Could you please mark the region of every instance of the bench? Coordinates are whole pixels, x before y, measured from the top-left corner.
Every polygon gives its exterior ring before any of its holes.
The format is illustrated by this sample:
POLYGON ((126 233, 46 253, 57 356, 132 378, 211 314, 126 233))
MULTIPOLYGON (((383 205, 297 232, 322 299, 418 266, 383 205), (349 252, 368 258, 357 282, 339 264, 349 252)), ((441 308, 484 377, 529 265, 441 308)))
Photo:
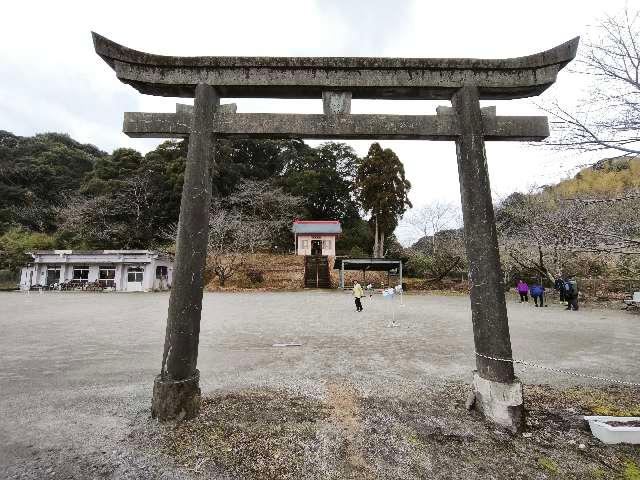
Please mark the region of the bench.
POLYGON ((636 308, 640 307, 640 292, 634 292, 632 298, 630 299, 625 299, 624 302, 626 304, 626 308, 632 307, 636 308))

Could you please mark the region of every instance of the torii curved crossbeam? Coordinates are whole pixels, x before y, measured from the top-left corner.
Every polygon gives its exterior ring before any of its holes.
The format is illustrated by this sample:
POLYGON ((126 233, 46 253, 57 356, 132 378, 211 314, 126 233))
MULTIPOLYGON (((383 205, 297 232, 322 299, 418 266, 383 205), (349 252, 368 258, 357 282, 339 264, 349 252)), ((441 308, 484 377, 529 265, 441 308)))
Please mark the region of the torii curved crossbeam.
POLYGON ((95 50, 115 72, 119 79, 145 94, 174 97, 194 97, 195 87, 200 82, 215 87, 220 96, 237 98, 252 97, 277 98, 320 98, 324 90, 351 91, 354 99, 450 99, 454 91, 464 86, 477 86, 481 99, 514 99, 538 95, 555 82, 558 72, 575 57, 579 41, 579 36, 547 51, 527 56, 507 59, 342 57, 263 57, 201 56, 189 57, 156 55, 137 51, 118 44, 92 31, 95 50))

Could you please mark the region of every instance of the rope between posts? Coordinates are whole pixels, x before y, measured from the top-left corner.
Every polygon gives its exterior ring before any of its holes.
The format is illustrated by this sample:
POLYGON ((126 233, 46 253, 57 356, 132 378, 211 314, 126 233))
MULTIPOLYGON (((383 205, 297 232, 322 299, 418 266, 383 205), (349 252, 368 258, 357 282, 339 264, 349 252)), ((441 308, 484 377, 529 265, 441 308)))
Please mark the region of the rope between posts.
POLYGON ((640 386, 640 383, 631 382, 615 379, 605 377, 593 376, 571 371, 554 368, 541 365, 535 363, 517 359, 512 359, 493 357, 475 352, 475 355, 479 357, 491 360, 523 365, 566 375, 584 378, 604 381, 632 386, 640 386))

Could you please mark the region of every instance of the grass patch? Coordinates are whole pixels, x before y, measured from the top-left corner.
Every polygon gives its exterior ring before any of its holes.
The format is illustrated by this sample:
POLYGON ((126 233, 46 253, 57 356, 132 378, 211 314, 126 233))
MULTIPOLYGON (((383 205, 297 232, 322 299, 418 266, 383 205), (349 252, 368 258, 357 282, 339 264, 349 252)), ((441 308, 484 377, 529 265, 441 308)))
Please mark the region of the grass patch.
POLYGON ((176 424, 160 424, 158 448, 173 457, 175 462, 197 478, 288 479, 367 479, 396 480, 464 478, 472 470, 483 478, 509 480, 513 478, 536 478, 544 474, 547 478, 640 480, 640 450, 630 445, 607 445, 595 442, 580 416, 606 406, 611 412, 632 412, 637 404, 637 390, 624 387, 580 387, 564 390, 546 386, 524 386, 531 436, 511 436, 499 431, 475 412, 468 413, 463 405, 469 386, 461 383, 450 383, 441 389, 403 396, 364 396, 351 385, 327 384, 327 396, 324 400, 298 396, 275 390, 247 390, 204 398, 200 417, 176 424), (583 442, 588 448, 577 448, 583 442))
POLYGON ((632 460, 627 460, 624 464, 624 469, 622 474, 624 480, 640 480, 640 469, 636 463, 632 460))
POLYGON ((230 394, 203 399, 200 417, 179 424, 167 433, 165 438, 168 451, 182 465, 193 471, 219 469, 236 475, 240 478, 280 479, 297 478, 301 476, 305 452, 312 447, 315 437, 314 423, 327 417, 327 409, 322 403, 307 398, 293 397, 275 391, 261 391, 230 394))
POLYGON ((623 386, 610 386, 597 388, 581 387, 575 387, 563 390, 545 386, 525 385, 525 394, 528 405, 541 403, 547 406, 552 406, 558 408, 579 408, 588 414, 612 416, 640 416, 640 389, 623 386))
POLYGON ((545 470, 550 473, 554 474, 554 475, 559 473, 559 471, 558 464, 552 459, 548 457, 540 457, 538 460, 538 464, 545 470))

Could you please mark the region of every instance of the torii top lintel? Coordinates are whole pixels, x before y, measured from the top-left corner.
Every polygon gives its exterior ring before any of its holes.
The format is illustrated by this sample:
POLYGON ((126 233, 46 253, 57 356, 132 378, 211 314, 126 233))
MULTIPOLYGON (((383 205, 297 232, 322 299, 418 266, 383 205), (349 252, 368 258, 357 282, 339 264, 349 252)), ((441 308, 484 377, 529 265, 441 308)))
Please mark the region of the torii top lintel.
POLYGON ((537 96, 554 83, 558 72, 575 57, 579 41, 579 36, 549 50, 528 56, 506 59, 339 57, 189 57, 154 55, 130 49, 92 32, 95 50, 115 72, 121 81, 132 86, 142 93, 170 97, 193 97, 197 83, 205 83, 215 87, 220 96, 238 98, 252 97, 273 98, 320 98, 325 90, 349 91, 354 99, 449 99, 455 90, 467 85, 477 86, 481 99, 511 99, 537 96))

